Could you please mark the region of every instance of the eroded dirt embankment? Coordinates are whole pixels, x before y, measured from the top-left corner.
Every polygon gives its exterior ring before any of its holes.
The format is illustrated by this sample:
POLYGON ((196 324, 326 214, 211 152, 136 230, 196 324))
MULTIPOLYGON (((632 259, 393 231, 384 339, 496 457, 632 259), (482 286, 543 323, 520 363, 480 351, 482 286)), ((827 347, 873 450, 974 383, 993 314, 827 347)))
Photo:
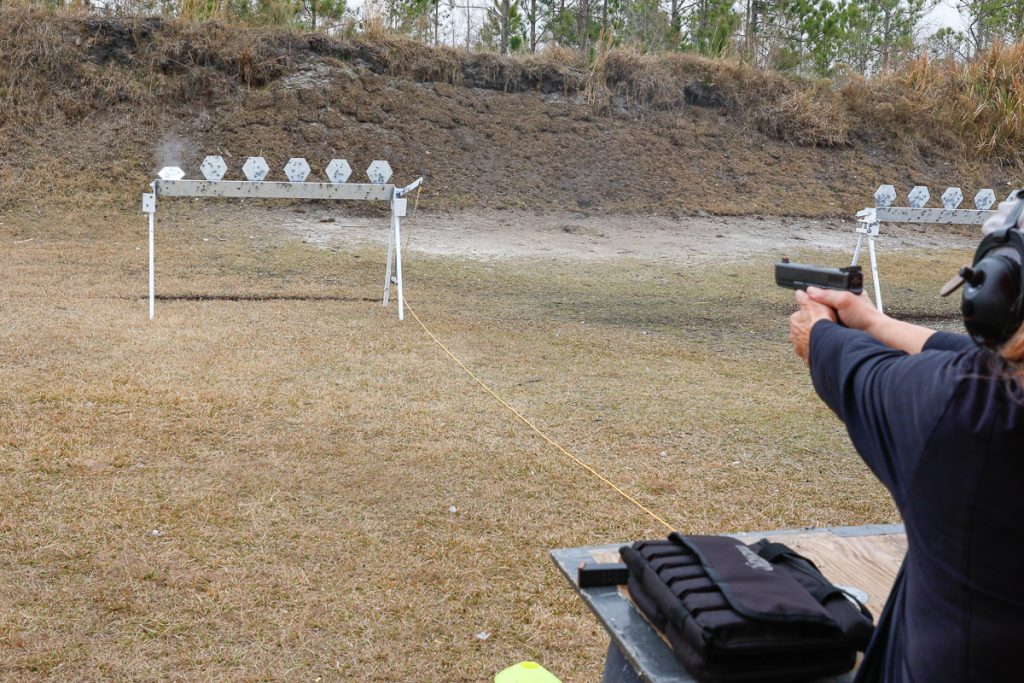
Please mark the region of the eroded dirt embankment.
POLYGON ((967 189, 1004 184, 1011 172, 994 165, 964 163, 946 131, 937 130, 929 138, 899 139, 893 127, 862 119, 849 92, 823 94, 799 81, 682 59, 663 73, 638 73, 639 66, 625 58, 605 62, 599 75, 544 57, 516 60, 427 48, 390 37, 343 39, 206 24, 79 18, 6 10, 0 13, 0 208, 46 200, 133 210, 139 194, 162 164, 179 164, 196 177, 204 154, 224 154, 236 178, 246 155, 265 155, 280 180, 285 161, 294 155, 309 158, 316 179, 330 157, 346 157, 358 172, 374 158, 389 159, 399 182, 425 175, 424 209, 497 208, 602 213, 845 216, 864 205, 880 182, 900 186, 961 184, 967 189))

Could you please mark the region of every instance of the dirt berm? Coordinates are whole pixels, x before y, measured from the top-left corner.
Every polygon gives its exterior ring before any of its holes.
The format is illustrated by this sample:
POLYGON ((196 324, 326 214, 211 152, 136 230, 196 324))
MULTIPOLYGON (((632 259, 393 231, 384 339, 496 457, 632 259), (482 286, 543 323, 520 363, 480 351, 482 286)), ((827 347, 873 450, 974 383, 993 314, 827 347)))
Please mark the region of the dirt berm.
POLYGON ((358 176, 373 158, 389 159, 399 182, 425 175, 424 207, 448 210, 471 207, 661 214, 687 213, 840 216, 865 206, 877 184, 963 186, 968 196, 984 185, 1002 191, 1017 171, 984 160, 968 162, 959 142, 941 126, 929 126, 912 89, 855 80, 843 83, 813 82, 684 55, 653 58, 613 50, 591 66, 579 65, 566 51, 550 51, 537 57, 511 58, 424 47, 409 40, 378 33, 347 38, 155 19, 108 19, 0 9, 0 207, 11 208, 47 201, 132 207, 159 166, 179 163, 195 178, 203 155, 219 153, 229 160, 229 177, 240 177, 244 156, 265 155, 278 178, 288 157, 306 156, 318 178, 330 157, 348 158, 358 176))

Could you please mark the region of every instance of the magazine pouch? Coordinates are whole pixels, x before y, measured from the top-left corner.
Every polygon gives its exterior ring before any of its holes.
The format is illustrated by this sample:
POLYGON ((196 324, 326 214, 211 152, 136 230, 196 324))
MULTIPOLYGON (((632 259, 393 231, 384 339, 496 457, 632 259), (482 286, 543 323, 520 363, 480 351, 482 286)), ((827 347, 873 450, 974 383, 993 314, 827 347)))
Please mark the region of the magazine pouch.
POLYGON ((631 597, 650 622, 664 634, 677 657, 697 680, 708 683, 751 681, 802 681, 845 673, 855 665, 857 650, 863 650, 872 632, 871 615, 823 576, 811 562, 783 544, 762 541, 751 545, 727 536, 686 536, 674 533, 666 540, 637 542, 620 550, 629 571, 628 589, 631 597))

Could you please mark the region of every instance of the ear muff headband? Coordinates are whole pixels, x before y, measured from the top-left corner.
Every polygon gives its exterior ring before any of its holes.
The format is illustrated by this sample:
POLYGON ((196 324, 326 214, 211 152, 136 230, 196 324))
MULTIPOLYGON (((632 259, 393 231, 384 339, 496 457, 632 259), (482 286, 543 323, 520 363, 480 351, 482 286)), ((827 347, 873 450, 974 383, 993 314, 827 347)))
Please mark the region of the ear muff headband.
POLYGON ((1000 229, 986 236, 977 248, 972 266, 966 274, 962 302, 962 311, 965 327, 976 343, 996 349, 1010 339, 1024 320, 1024 282, 1021 277, 1024 264, 1024 236, 1019 229, 1013 227, 1000 229))

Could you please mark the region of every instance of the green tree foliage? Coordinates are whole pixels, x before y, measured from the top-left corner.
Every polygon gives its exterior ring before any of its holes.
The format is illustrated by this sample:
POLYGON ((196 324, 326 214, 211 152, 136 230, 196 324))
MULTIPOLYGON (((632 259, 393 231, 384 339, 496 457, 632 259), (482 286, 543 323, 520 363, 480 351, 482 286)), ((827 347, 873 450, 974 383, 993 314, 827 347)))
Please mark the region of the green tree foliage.
POLYGON ((602 27, 599 16, 593 16, 591 0, 537 0, 537 5, 543 18, 543 32, 546 40, 563 46, 576 48, 589 56, 592 48, 600 36, 602 27))
POLYGON ((957 36, 967 47, 972 56, 979 54, 998 42, 1020 42, 1024 36, 1024 0, 959 0, 957 6, 966 23, 966 28, 957 36))
POLYGON ((725 54, 731 45, 734 33, 740 24, 740 16, 735 10, 732 0, 699 0, 690 14, 688 25, 688 45, 694 48, 702 55, 717 57, 725 54))
POLYGON ((915 50, 915 29, 919 24, 926 10, 925 0, 871 0, 865 3, 852 6, 849 27, 850 33, 846 42, 845 59, 857 70, 863 73, 882 72, 889 70, 915 50))
POLYGON ((603 27, 609 45, 627 45, 644 52, 649 52, 679 49, 681 39, 680 26, 672 23, 671 13, 665 11, 657 0, 638 0, 625 2, 615 0, 608 4, 610 8, 610 17, 603 27))
POLYGON ((491 6, 487 8, 487 18, 482 28, 480 37, 482 45, 492 49, 496 49, 502 54, 521 50, 526 45, 527 37, 524 31, 525 27, 519 5, 519 0, 494 0, 491 6))
POLYGON ((932 58, 957 60, 966 58, 966 44, 963 33, 950 27, 943 27, 927 38, 925 45, 928 53, 932 58))
POLYGON ((326 24, 341 19, 344 15, 347 8, 345 0, 300 0, 298 14, 311 29, 315 30, 326 24))
POLYGON ((748 0, 743 18, 742 35, 736 40, 745 58, 759 66, 829 75, 841 66, 865 73, 883 72, 912 52, 914 47, 914 32, 925 11, 925 0, 869 0, 865 3, 846 0, 748 0))
POLYGON ((433 20, 434 15, 439 5, 439 0, 385 0, 384 5, 388 24, 395 31, 411 35, 427 42, 433 42, 434 31, 433 20))
MULTIPOLYGON (((382 18, 390 29, 429 43, 484 47, 504 54, 556 45, 576 49, 586 58, 593 58, 598 47, 626 46, 643 52, 691 51, 712 57, 736 57, 762 68, 825 75, 854 72, 871 75, 895 69, 922 54, 959 61, 970 60, 995 45, 1024 42, 1024 0, 955 0, 964 21, 963 28, 942 28, 929 35, 921 34, 923 15, 940 0, 362 0, 356 12, 382 18)), ((345 0, 26 0, 55 9, 80 4, 109 11, 171 14, 198 21, 214 19, 287 26, 332 32, 341 26, 349 10, 345 0)), ((358 25, 350 21, 346 30, 355 31, 358 25)))

